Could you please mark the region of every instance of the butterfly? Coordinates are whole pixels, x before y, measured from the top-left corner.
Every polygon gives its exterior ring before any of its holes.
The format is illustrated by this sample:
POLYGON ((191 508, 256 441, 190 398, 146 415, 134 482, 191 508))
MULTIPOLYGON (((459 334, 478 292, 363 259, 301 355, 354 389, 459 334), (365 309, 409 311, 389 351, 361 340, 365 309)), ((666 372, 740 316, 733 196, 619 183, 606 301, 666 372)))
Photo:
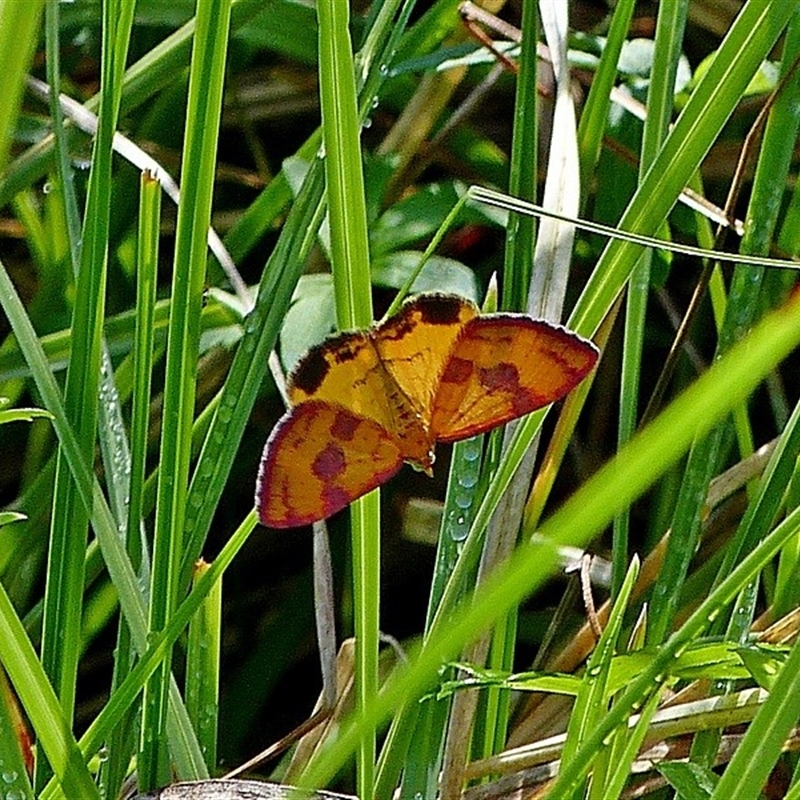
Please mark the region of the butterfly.
POLYGON ((256 505, 261 523, 274 529, 299 526, 329 517, 359 497, 389 480, 406 461, 432 475, 436 442, 454 442, 489 430, 562 398, 592 370, 600 353, 592 343, 560 326, 521 314, 503 313, 481 315, 476 305, 456 295, 422 294, 409 298, 395 315, 367 330, 334 335, 308 351, 287 380, 290 408, 278 422, 267 441, 260 462, 256 490, 256 505))

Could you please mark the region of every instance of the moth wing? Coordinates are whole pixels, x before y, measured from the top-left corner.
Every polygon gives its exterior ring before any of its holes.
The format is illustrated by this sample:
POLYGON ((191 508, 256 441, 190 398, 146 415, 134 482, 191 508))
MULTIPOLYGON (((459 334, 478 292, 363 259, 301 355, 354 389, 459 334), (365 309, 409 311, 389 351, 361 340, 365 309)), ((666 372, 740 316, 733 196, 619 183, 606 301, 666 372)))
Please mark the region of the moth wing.
POLYGON ((260 464, 255 501, 261 523, 268 527, 283 528, 304 525, 329 517, 353 501, 386 481, 398 471, 403 460, 397 441, 389 432, 370 419, 356 415, 341 406, 319 401, 310 401, 298 405, 282 417, 266 443, 260 464))
POLYGON ((562 327, 521 315, 497 314, 474 318, 466 323, 447 361, 435 395, 431 425, 431 433, 439 441, 450 442, 482 433, 560 399, 579 383, 592 369, 598 357, 598 350, 592 343, 562 327))
POLYGON ((459 296, 442 294, 420 294, 406 301, 399 312, 372 331, 371 335, 380 359, 410 405, 426 427, 430 422, 436 389, 452 349, 466 323, 478 315, 478 309, 473 303, 459 296))
POLYGON ((288 379, 287 389, 291 405, 296 406, 312 400, 341 406, 358 416, 366 417, 388 430, 394 430, 394 414, 387 398, 391 389, 387 384, 386 375, 369 333, 360 331, 335 335, 312 348, 304 355, 288 379))

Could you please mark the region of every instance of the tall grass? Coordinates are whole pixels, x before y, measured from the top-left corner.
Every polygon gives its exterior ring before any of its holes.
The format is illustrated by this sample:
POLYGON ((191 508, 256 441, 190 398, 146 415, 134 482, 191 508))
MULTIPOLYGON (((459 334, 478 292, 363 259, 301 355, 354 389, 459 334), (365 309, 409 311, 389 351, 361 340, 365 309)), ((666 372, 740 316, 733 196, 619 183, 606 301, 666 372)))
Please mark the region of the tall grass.
MULTIPOLYGON (((548 798, 613 798, 642 785, 660 796, 757 798, 766 790, 800 797, 791 747, 800 710, 796 639, 798 543, 796 348, 800 338, 792 271, 748 263, 747 255, 796 256, 799 19, 791 3, 750 0, 720 26, 691 2, 660 4, 652 48, 632 38, 635 4, 622 1, 578 37, 568 23, 578 4, 522 2, 519 33, 488 31, 517 67, 516 78, 470 39, 451 0, 418 8, 409 0, 349 10, 347 4, 216 0, 195 4, 133 2, 18 4, 0 1, 3 106, 0 110, 0 192, 8 234, 0 247, 0 299, 5 317, 0 355, 0 394, 14 406, 40 406, 49 414, 0 414, 0 450, 6 456, 0 517, 0 754, 7 797, 117 797, 129 778, 142 790, 221 774, 310 714, 316 690, 308 532, 259 530, 252 499, 260 447, 281 410, 280 373, 329 330, 369 326, 406 283, 560 321, 603 346, 599 372, 561 405, 451 449, 448 484, 421 484, 408 472, 330 521, 340 636, 356 635, 355 660, 342 647, 331 717, 282 760, 255 768, 260 777, 355 790, 360 797, 493 797, 523 786, 548 798), (600 240, 563 220, 535 220, 510 201, 500 210, 465 197, 470 182, 666 242, 648 252, 631 239, 600 240), (742 263, 700 265, 668 252, 670 239, 739 251, 742 263), (600 559, 582 567, 584 603, 575 602, 562 568, 571 548, 591 549, 600 559), (443 234, 439 251, 414 275, 427 242, 443 234), (400 630, 402 658, 379 644, 400 630), (673 317, 695 308, 680 341, 673 317), (179 195, 167 173, 180 163, 179 195), (648 405, 656 383, 667 391, 648 405), (730 231, 712 229, 727 214, 730 231)), ((443 481, 449 457, 442 451, 436 474, 443 481)))

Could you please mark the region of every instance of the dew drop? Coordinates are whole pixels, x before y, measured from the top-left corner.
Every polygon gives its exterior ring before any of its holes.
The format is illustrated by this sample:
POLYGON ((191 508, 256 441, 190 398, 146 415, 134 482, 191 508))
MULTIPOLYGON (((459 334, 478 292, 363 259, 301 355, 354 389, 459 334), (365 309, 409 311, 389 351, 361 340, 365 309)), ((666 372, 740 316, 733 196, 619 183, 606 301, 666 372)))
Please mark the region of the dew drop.
POLYGON ((465 540, 469 531, 469 527, 466 523, 466 519, 463 514, 459 514, 450 527, 450 534, 453 541, 460 542, 465 540))
POLYGON ((474 488, 478 481, 478 477, 477 474, 462 475, 459 480, 459 484, 466 489, 470 489, 474 488))
POLYGON ((473 497, 471 494, 461 493, 457 493, 454 498, 454 502, 457 507, 462 510, 466 510, 470 508, 473 504, 473 497))

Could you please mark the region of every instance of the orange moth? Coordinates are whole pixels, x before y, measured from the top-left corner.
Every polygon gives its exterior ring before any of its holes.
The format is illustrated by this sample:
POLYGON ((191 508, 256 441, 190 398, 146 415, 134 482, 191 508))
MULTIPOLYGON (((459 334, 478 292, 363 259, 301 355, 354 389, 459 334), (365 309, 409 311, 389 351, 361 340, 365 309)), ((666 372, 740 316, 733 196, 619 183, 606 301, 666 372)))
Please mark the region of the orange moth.
POLYGON ((452 442, 482 433, 562 398, 590 372, 599 356, 595 345, 562 327, 520 314, 502 313, 482 315, 473 303, 454 295, 424 294, 408 299, 397 314, 368 330, 338 334, 310 349, 287 380, 291 407, 276 425, 265 446, 257 479, 256 504, 262 525, 278 528, 300 526, 328 517, 392 477, 406 461, 431 474, 436 442, 452 442))

